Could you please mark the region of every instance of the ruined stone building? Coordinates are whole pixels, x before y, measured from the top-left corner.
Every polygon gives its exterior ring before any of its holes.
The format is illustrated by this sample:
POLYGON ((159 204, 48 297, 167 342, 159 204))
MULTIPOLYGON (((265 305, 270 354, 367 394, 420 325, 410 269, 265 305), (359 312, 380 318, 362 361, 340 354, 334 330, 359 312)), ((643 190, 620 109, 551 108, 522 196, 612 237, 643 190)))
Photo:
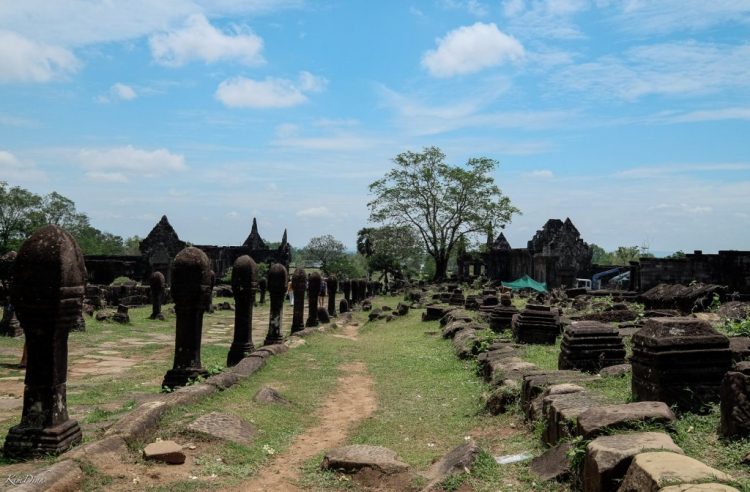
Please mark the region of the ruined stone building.
MULTIPOLYGON (((125 276, 135 279, 148 280, 153 272, 161 272, 170 286, 172 263, 177 254, 186 247, 186 242, 181 240, 167 219, 164 215, 139 245, 141 256, 112 256, 92 255, 84 257, 88 275, 88 282, 95 284, 109 284, 118 277, 125 276)), ((194 245, 208 256, 217 278, 222 278, 238 257, 248 255, 258 264, 263 263, 270 264, 279 263, 288 269, 291 258, 291 248, 287 241, 287 233, 285 229, 279 248, 270 249, 258 232, 256 220, 254 218, 251 231, 246 240, 239 246, 194 245)))
POLYGON ((526 275, 553 288, 563 286, 572 286, 575 278, 590 278, 591 274, 593 250, 581 237, 579 232, 568 217, 564 222, 558 219, 550 219, 534 236, 527 244, 526 248, 512 248, 502 232, 496 239, 488 238, 487 251, 478 255, 459 254, 459 276, 467 277, 471 274, 469 267, 473 265, 474 275, 483 274, 492 280, 509 282, 526 275))

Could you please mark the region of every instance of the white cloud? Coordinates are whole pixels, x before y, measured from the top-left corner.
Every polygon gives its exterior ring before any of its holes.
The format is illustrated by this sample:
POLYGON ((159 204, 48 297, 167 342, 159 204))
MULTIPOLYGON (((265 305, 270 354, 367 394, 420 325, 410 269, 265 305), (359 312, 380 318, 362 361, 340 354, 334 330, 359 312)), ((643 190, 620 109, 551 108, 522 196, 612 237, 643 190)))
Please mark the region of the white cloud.
POLYGON ((275 130, 276 136, 280 138, 288 138, 296 136, 299 132, 300 129, 298 125, 289 123, 285 123, 277 126, 275 130))
POLYGON ((305 92, 318 92, 325 87, 327 80, 321 77, 317 77, 307 72, 301 72, 299 81, 295 82, 287 79, 268 77, 261 82, 243 77, 237 77, 223 81, 219 86, 215 95, 225 106, 234 108, 245 107, 260 109, 261 108, 284 108, 298 105, 308 101, 305 92))
POLYGON ((187 169, 183 155, 174 154, 165 149, 159 149, 151 151, 135 148, 131 145, 125 147, 115 148, 106 151, 82 149, 77 156, 78 161, 87 171, 86 177, 92 180, 111 182, 128 182, 132 178, 144 177, 149 178, 156 177, 173 172, 183 171, 187 169))
POLYGON ((133 88, 127 85, 120 83, 116 83, 111 87, 110 91, 113 95, 120 99, 125 100, 132 100, 137 98, 137 94, 133 88))
POLYGON ((549 170, 535 170, 528 173, 521 173, 525 177, 539 179, 550 179, 554 177, 553 171, 549 170))
POLYGON ((661 120, 673 123, 684 123, 708 121, 739 120, 750 120, 750 108, 746 107, 735 107, 733 108, 727 108, 707 110, 698 110, 686 113, 666 116, 662 118, 656 117, 657 121, 661 120))
POLYGON ((504 0, 502 3, 502 8, 503 14, 507 17, 514 17, 518 15, 526 9, 524 0, 504 0))
POLYGON ((327 209, 329 208, 322 206, 324 207, 315 207, 302 210, 299 211, 295 214, 299 217, 331 217, 333 214, 327 209))
POLYGON ((653 94, 668 95, 700 95, 715 92, 731 87, 745 87, 750 79, 750 44, 733 46, 712 44, 690 41, 641 46, 630 49, 622 57, 606 56, 595 61, 571 66, 552 76, 553 85, 606 98, 613 97, 629 100, 636 100, 644 96, 653 94))
POLYGON ((335 119, 321 118, 317 120, 311 124, 316 127, 330 128, 331 127, 352 127, 357 126, 361 123, 356 119, 335 119))
POLYGON ((744 0, 716 0, 712 1, 698 0, 664 0, 652 1, 629 0, 622 2, 613 2, 615 6, 620 7, 619 12, 613 17, 621 25, 623 30, 631 32, 664 34, 677 31, 706 29, 716 25, 727 23, 734 23, 742 25, 750 25, 750 3, 744 0))
POLYGON ((25 128, 37 128, 41 126, 38 122, 25 118, 3 113, 0 113, 0 126, 14 127, 25 128))
POLYGON ((161 65, 176 67, 181 66, 192 61, 202 61, 209 64, 221 61, 234 60, 249 65, 258 65, 265 62, 260 53, 263 48, 263 40, 247 28, 234 26, 234 35, 227 35, 211 25, 203 14, 196 14, 191 16, 186 20, 184 28, 171 31, 165 34, 154 34, 149 39, 149 43, 154 60, 161 65))
POLYGON ((0 180, 9 181, 7 180, 18 181, 46 181, 47 177, 45 173, 37 169, 35 163, 21 160, 11 152, 0 150, 0 180))
POLYGON ((465 10, 469 13, 478 17, 486 16, 489 12, 487 5, 482 3, 477 0, 442 0, 441 5, 444 9, 458 9, 465 10))
POLYGON ((524 48, 518 40, 501 32, 494 23, 488 24, 478 22, 471 26, 463 26, 449 32, 442 38, 435 40, 438 46, 436 50, 430 50, 423 55, 422 66, 428 70, 434 77, 449 77, 457 75, 477 72, 490 67, 497 66, 509 61, 514 61, 524 56, 524 48))
POLYGON ((409 10, 410 14, 411 14, 419 18, 424 17, 424 13, 420 10, 413 6, 411 6, 409 10))
POLYGON ((522 0, 506 0, 502 2, 502 12, 509 20, 507 27, 509 31, 519 34, 524 38, 537 41, 548 38, 557 39, 580 39, 586 37, 573 21, 573 17, 580 12, 587 10, 590 6, 590 0, 537 0, 529 2, 522 0))
POLYGON ((25 82, 46 82, 56 79, 63 78, 70 74, 75 73, 82 65, 72 52, 63 48, 47 45, 33 41, 13 32, 0 30, 0 83, 25 82))

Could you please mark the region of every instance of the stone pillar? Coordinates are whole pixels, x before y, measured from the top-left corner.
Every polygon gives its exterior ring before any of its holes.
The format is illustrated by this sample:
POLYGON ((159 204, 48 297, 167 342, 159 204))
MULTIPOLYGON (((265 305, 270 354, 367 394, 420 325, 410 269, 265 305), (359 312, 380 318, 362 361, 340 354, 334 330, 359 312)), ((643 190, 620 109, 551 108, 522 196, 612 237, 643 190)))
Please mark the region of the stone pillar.
POLYGON ((260 291, 260 299, 259 303, 262 305, 265 304, 266 293, 268 286, 268 281, 266 277, 262 277, 259 281, 258 283, 260 291))
POLYGON ((149 281, 152 304, 152 313, 149 319, 163 319, 161 313, 161 309, 165 285, 165 278, 161 272, 155 272, 151 274, 149 281))
POLYGON ((186 247, 175 257, 172 269, 172 296, 175 302, 176 328, 175 354, 173 368, 166 372, 162 387, 171 389, 185 385, 190 381, 202 376, 207 376, 207 371, 202 368, 200 353, 201 347, 203 316, 211 303, 211 273, 209 260, 203 251, 194 247, 186 247))
POLYGON ((252 325, 253 303, 258 287, 258 272, 256 264, 249 255, 242 255, 235 262, 232 269, 231 282, 235 303, 235 315, 234 338, 227 357, 227 367, 234 366, 253 352, 254 348, 252 340, 252 325))
POLYGON ((359 281, 356 279, 351 279, 350 282, 351 298, 350 307, 358 303, 359 299, 359 281))
POLYGON ((371 299, 374 295, 374 282, 372 281, 365 281, 366 297, 371 299))
POLYGON ((335 299, 338 288, 338 281, 336 275, 332 275, 327 279, 328 295, 329 296, 328 303, 328 313, 330 317, 337 317, 336 308, 336 303, 335 299))
POLYGON ((347 305, 350 299, 351 287, 351 281, 348 279, 346 279, 341 281, 341 289, 344 295, 344 299, 347 301, 347 305))
POLYGON ((291 332, 295 333, 304 329, 304 306, 307 277, 305 271, 302 267, 297 267, 292 277, 292 287, 295 300, 296 301, 293 308, 293 318, 291 332))
POLYGON ((17 254, 15 251, 11 251, 0 257, 0 282, 3 286, 4 293, 0 298, 0 300, 3 304, 3 316, 0 322, 0 336, 19 337, 24 333, 16 316, 11 297, 11 292, 13 280, 13 273, 15 261, 17 254))
POLYGON ((283 265, 276 263, 268 270, 268 287, 270 299, 270 310, 269 329, 265 340, 264 345, 270 345, 282 343, 284 338, 281 332, 284 297, 288 287, 287 272, 283 265))
POLYGON ((28 351, 28 365, 25 378, 23 412, 20 424, 10 428, 3 447, 8 454, 62 453, 82 439, 82 433, 77 421, 69 418, 67 407, 66 387, 68 354, 68 335, 70 328, 81 311, 86 281, 86 272, 80 248, 70 234, 58 226, 48 225, 38 230, 25 241, 17 256, 14 275, 15 282, 13 295, 19 319, 24 329, 28 351))
POLYGON ((314 327, 319 325, 317 310, 318 306, 318 296, 319 296, 322 279, 319 273, 315 272, 310 275, 308 282, 308 318, 305 325, 307 327, 314 327))
POLYGON ((366 299, 367 297, 367 281, 364 279, 360 279, 358 283, 358 290, 359 300, 360 302, 366 299))

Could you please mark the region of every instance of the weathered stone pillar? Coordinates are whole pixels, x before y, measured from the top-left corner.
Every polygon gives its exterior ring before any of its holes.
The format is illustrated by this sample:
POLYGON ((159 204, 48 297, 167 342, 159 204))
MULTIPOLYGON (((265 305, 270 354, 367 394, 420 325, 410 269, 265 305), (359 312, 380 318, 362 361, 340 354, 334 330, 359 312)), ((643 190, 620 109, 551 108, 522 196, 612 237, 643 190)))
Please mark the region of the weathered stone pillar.
POLYGON ((341 289, 344 295, 344 299, 349 303, 351 290, 351 283, 349 279, 346 279, 341 281, 341 289))
POLYGON ((338 288, 338 281, 336 275, 330 275, 327 280, 328 294, 328 312, 329 316, 333 317, 337 317, 336 308, 336 303, 335 299, 338 288))
POLYGON ((252 340, 252 321, 253 305, 258 286, 258 274, 257 265, 249 255, 243 255, 236 260, 232 268, 231 281, 235 304, 235 315, 234 338, 227 357, 227 366, 231 368, 253 352, 254 348, 252 340))
POLYGON ((0 300, 3 304, 3 316, 0 322, 0 336, 19 337, 24 333, 17 318, 11 297, 11 293, 13 280, 13 274, 14 266, 17 254, 15 251, 11 251, 0 257, 0 283, 2 283, 4 292, 0 300))
POLYGON ((152 303, 152 312, 150 319, 164 318, 161 314, 161 308, 163 299, 165 284, 165 279, 162 273, 157 271, 157 272, 152 273, 149 280, 152 303))
POLYGON ((262 305, 265 304, 266 293, 268 285, 268 281, 266 277, 264 277, 260 279, 258 283, 260 291, 260 302, 258 302, 262 305))
POLYGON ((302 267, 297 267, 292 277, 292 287, 295 300, 296 301, 293 308, 293 319, 291 328, 291 332, 294 333, 304 329, 304 306, 307 277, 305 271, 302 267))
POLYGON ((307 327, 314 327, 319 325, 318 312, 317 313, 318 305, 318 300, 322 279, 319 273, 313 272, 310 276, 308 282, 308 318, 305 325, 307 327))
POLYGON ((283 265, 276 263, 268 270, 268 287, 270 299, 270 309, 269 330, 265 340, 264 345, 270 345, 282 343, 284 338, 281 332, 284 297, 288 287, 287 272, 283 265))
POLYGON ((360 302, 364 300, 368 297, 367 294, 367 280, 364 279, 360 279, 358 283, 359 290, 358 291, 359 300, 360 302))
POLYGON ((24 402, 21 423, 9 430, 4 447, 6 454, 62 453, 83 438, 77 421, 69 418, 67 407, 66 388, 69 330, 81 311, 86 281, 86 272, 80 248, 70 234, 58 226, 50 225, 38 230, 26 240, 20 249, 15 264, 13 297, 19 319, 24 328, 28 350, 28 365, 25 378, 24 402))
POLYGON ((190 381, 202 376, 207 376, 207 371, 202 368, 200 353, 201 347, 203 316, 211 303, 211 273, 209 260, 203 251, 194 247, 187 247, 176 255, 172 268, 172 296, 175 302, 176 326, 175 354, 173 368, 166 372, 162 387, 171 389, 185 385, 190 381))
POLYGON ((358 303, 359 297, 359 281, 356 279, 351 279, 350 282, 351 297, 350 298, 350 307, 351 307, 358 303))

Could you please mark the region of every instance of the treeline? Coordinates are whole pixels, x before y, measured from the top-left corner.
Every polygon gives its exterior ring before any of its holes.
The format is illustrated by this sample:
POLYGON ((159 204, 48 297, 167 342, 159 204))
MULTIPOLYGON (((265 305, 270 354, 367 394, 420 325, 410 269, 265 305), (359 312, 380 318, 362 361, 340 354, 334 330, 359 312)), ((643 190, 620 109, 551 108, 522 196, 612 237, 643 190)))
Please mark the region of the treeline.
POLYGON ((89 218, 85 213, 78 212, 73 201, 55 192, 42 196, 17 186, 10 187, 6 181, 0 181, 0 255, 12 250, 17 251, 25 239, 38 228, 50 224, 61 226, 73 235, 85 255, 139 255, 138 245, 141 239, 137 236, 126 239, 91 226, 89 218))
MULTIPOLYGON (((626 247, 622 246, 618 247, 615 251, 607 252, 596 244, 592 244, 593 251, 592 264, 603 265, 610 265, 627 266, 630 261, 637 261, 641 258, 652 258, 656 256, 648 252, 647 248, 635 246, 626 247)), ((680 250, 664 258, 677 259, 685 257, 685 253, 680 250)))

